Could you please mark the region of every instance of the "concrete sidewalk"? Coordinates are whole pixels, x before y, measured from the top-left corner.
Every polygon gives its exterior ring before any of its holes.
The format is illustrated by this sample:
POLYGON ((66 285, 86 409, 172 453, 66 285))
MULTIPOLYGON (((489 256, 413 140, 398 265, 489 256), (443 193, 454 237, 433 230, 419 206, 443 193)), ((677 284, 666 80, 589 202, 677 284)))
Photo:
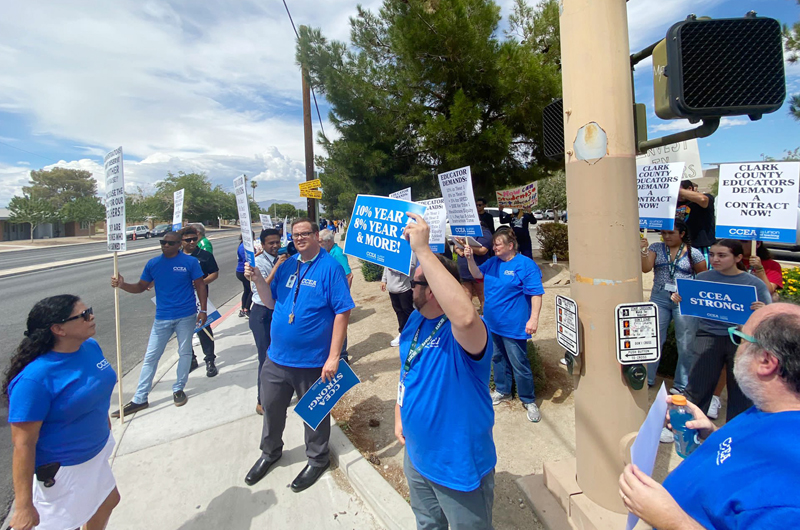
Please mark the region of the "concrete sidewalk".
MULTIPOLYGON (((246 486, 243 478, 258 457, 262 417, 255 414, 257 355, 247 319, 235 317, 239 305, 227 304, 220 311, 231 315, 215 327, 216 351, 219 376, 206 378, 200 348, 194 347, 202 366, 191 374, 185 390, 190 401, 181 408, 173 406, 172 392, 177 354, 175 340, 170 342, 160 364, 153 390, 149 397, 150 407, 126 419, 123 427, 117 419, 113 424, 113 433, 117 441, 112 466, 122 498, 109 523, 110 529, 202 530, 268 528, 340 528, 375 529, 383 527, 354 491, 345 475, 348 466, 341 460, 312 487, 298 494, 291 491, 289 484, 306 464, 302 420, 290 409, 286 426, 283 457, 255 487, 246 486)), ((131 400, 138 379, 139 367, 124 378, 125 401, 131 400)), ((116 390, 111 401, 116 409, 116 390)))

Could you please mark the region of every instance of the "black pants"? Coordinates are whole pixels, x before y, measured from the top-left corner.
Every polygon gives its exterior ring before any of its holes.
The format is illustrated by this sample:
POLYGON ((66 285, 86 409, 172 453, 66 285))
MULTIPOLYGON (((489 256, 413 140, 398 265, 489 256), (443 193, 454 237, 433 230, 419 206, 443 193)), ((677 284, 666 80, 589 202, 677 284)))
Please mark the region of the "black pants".
POLYGON ((390 299, 394 310, 397 316, 400 333, 403 330, 409 317, 414 312, 413 301, 413 290, 408 290, 401 293, 390 293, 390 299))
POLYGON ((733 372, 735 355, 737 346, 732 343, 727 335, 723 336, 712 335, 699 330, 696 337, 695 345, 696 359, 690 372, 687 386, 685 391, 687 399, 697 405, 703 412, 707 413, 724 364, 726 368, 728 397, 726 421, 730 422, 734 417, 753 406, 752 401, 744 395, 736 380, 733 372))
POLYGON ((258 357, 257 387, 258 389, 258 403, 261 404, 261 393, 260 374, 264 363, 267 358, 267 354, 271 341, 270 329, 272 319, 273 311, 265 306, 256 303, 252 305, 249 321, 249 326, 254 338, 256 345, 258 357))
POLYGON ((204 361, 213 361, 216 359, 215 352, 215 344, 213 338, 213 332, 210 326, 209 326, 197 333, 204 355, 204 361), (205 332, 208 331, 208 334, 205 332))
MULTIPOLYGON (((270 460, 274 460, 281 456, 283 447, 282 435, 285 427, 288 407, 295 391, 301 398, 321 376, 322 368, 295 368, 278 365, 267 358, 261 372, 261 389, 262 403, 264 410, 261 449, 264 457, 270 460)), ((308 464, 314 467, 325 467, 329 461, 330 415, 327 415, 315 430, 304 423, 306 452, 308 464)))
POLYGON ((251 283, 246 278, 243 272, 236 272, 236 276, 240 281, 243 285, 243 291, 241 299, 241 309, 249 313, 251 307, 252 295, 251 283))

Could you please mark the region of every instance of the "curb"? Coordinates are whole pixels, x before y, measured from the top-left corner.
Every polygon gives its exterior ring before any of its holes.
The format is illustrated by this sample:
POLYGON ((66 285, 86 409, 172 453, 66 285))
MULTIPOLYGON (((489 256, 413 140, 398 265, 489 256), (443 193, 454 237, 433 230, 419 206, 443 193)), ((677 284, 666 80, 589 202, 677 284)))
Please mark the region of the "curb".
POLYGON ((416 519, 409 503, 404 500, 400 495, 360 453, 335 422, 332 422, 329 446, 332 458, 344 473, 356 492, 369 507, 382 524, 389 530, 406 530, 410 528, 416 528, 416 519))

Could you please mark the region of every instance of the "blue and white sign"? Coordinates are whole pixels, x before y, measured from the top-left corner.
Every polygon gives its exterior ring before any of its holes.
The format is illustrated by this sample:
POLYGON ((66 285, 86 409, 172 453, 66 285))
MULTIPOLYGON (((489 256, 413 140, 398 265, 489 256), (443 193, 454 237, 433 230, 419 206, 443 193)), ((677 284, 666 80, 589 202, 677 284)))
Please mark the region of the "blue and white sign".
POLYGON ((351 388, 358 384, 360 380, 345 361, 341 361, 337 372, 333 379, 324 383, 320 377, 295 406, 295 411, 305 423, 315 430, 336 404, 351 388))
POLYGON ((750 308, 753 303, 757 301, 757 291, 755 286, 730 284, 687 279, 677 279, 678 292, 681 297, 680 310, 682 315, 703 318, 711 320, 743 325, 753 312, 750 308))
POLYGON ((255 268, 255 251, 251 224, 249 198, 247 194, 245 176, 243 175, 234 179, 234 188, 242 240, 246 258, 251 267, 255 268))
POLYGON ((797 237, 798 196, 800 177, 800 162, 758 162, 760 163, 724 164, 720 166, 717 206, 716 237, 722 239, 754 240, 795 244, 797 237))
POLYGON ((356 200, 352 217, 348 228, 345 242, 344 253, 391 269, 406 275, 410 273, 412 254, 411 247, 403 236, 403 231, 409 220, 406 211, 423 217, 427 209, 424 205, 381 196, 358 195, 356 200))
POLYGON ((173 221, 173 225, 172 229, 176 232, 180 230, 182 226, 183 213, 184 205, 184 189, 181 189, 174 192, 174 202, 173 221))
POLYGON ((473 193, 470 167, 468 166, 437 175, 445 203, 447 214, 449 218, 453 236, 466 236, 481 237, 482 231, 473 193))
POLYGON ((675 163, 637 165, 637 179, 640 228, 659 230, 673 230, 680 185, 685 163, 680 161, 675 163))
POLYGON ((105 203, 107 219, 106 231, 107 235, 107 250, 114 252, 126 252, 126 221, 123 162, 122 146, 106 154, 104 158, 104 169, 106 181, 105 203))
POLYGON ((441 253, 445 252, 446 227, 447 216, 443 197, 428 200, 418 201, 421 204, 427 207, 424 217, 425 222, 429 225, 430 229, 429 246, 434 253, 441 253))
MULTIPOLYGON (((211 301, 210 299, 207 299, 207 320, 203 326, 195 329, 195 333, 199 332, 203 329, 211 325, 212 323, 221 318, 221 316, 218 310, 211 301)), ((198 314, 200 312, 201 308, 199 300, 195 292, 196 298, 196 302, 198 314)))

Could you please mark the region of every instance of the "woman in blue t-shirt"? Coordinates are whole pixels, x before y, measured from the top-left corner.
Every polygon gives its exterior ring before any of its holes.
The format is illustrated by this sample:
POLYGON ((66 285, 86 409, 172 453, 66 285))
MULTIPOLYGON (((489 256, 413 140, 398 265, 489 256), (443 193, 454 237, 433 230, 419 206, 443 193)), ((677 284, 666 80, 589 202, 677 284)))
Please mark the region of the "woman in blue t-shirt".
MULTIPOLYGON (((678 354, 678 358, 671 394, 683 394, 686 386, 693 359, 692 345, 696 331, 696 319, 680 315, 679 306, 671 300, 671 294, 677 291, 677 279, 692 279, 697 274, 708 270, 702 252, 691 246, 687 227, 684 222, 676 220, 673 230, 663 230, 661 234, 663 241, 647 246, 647 239, 641 238, 642 247, 641 264, 643 274, 655 270, 650 300, 658 306, 659 328, 662 349, 666 339, 670 321, 674 322, 678 354)), ((655 383, 658 362, 647 363, 648 383, 652 387, 655 383)))
POLYGON ((492 337, 493 345, 493 365, 495 389, 491 394, 493 405, 511 400, 512 374, 517 386, 518 395, 527 412, 527 418, 532 422, 539 422, 542 416, 535 402, 534 383, 530 362, 527 355, 527 342, 538 329, 538 321, 544 292, 541 271, 534 261, 518 252, 518 244, 514 232, 507 227, 500 227, 492 237, 494 256, 479 266, 476 264, 471 246, 466 245, 464 254, 472 277, 485 281, 485 303, 483 316, 492 337))
POLYGON ((116 375, 94 338, 95 326, 93 312, 76 295, 58 295, 39 301, 29 313, 24 337, 12 358, 2 386, 3 395, 8 399, 13 449, 13 478, 15 494, 15 508, 10 524, 15 530, 72 530, 86 525, 87 529, 103 529, 120 498, 108 460, 114 445, 108 413, 116 375))

